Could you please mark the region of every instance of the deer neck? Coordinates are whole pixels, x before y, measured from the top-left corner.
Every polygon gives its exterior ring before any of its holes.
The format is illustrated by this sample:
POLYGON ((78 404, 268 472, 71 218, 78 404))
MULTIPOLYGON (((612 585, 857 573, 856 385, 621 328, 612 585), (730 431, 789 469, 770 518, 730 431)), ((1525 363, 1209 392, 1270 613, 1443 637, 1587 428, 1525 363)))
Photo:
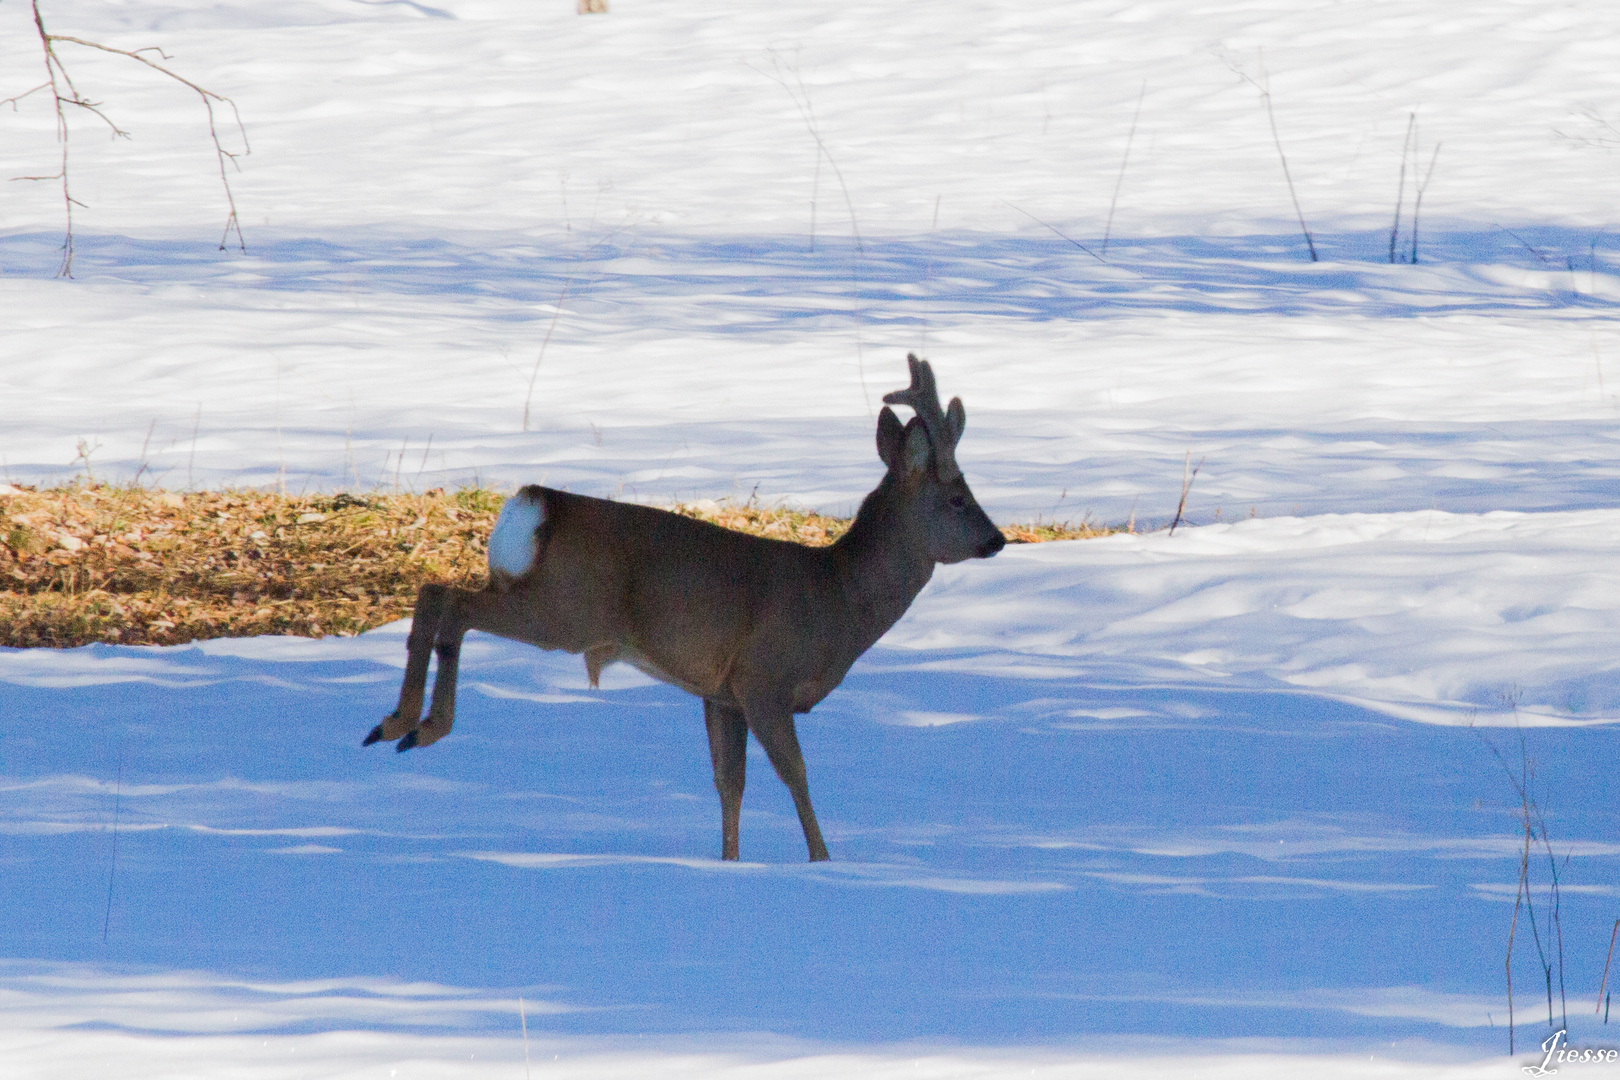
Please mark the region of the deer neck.
POLYGON ((892 476, 886 476, 878 488, 867 496, 848 532, 835 544, 832 553, 845 596, 860 629, 862 651, 868 647, 900 619, 932 576, 935 562, 924 551, 920 530, 903 510, 892 476))

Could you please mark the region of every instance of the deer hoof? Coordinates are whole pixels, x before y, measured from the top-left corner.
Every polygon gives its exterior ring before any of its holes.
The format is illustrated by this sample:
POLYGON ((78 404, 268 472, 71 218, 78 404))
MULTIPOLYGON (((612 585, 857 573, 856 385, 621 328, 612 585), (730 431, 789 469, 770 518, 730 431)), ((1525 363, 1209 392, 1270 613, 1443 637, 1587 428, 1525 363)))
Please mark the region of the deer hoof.
POLYGON ((399 740, 396 746, 396 752, 403 752, 418 746, 418 731, 412 730, 399 740))
POLYGON ((369 746, 379 741, 383 738, 383 724, 377 724, 363 740, 362 746, 369 746))

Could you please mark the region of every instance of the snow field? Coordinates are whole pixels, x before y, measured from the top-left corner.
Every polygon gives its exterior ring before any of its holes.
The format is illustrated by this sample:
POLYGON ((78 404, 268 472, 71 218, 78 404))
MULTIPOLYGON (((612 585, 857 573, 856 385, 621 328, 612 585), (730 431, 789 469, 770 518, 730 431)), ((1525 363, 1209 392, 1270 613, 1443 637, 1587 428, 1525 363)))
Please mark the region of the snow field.
MULTIPOLYGON (((1615 897, 1615 386, 1615 10, 1595 4, 962 1, 913 7, 616 2, 607 18, 511 0, 45 3, 52 29, 131 49, 162 43, 177 70, 238 102, 254 150, 231 180, 249 250, 216 252, 225 206, 195 97, 118 57, 66 51, 76 80, 135 136, 112 141, 81 116, 72 133, 77 279, 57 282, 61 196, 48 182, 8 184, 0 207, 0 480, 45 484, 92 472, 178 488, 243 484, 318 489, 540 482, 640 501, 759 496, 848 512, 875 482, 874 411, 917 349, 970 413, 959 460, 995 517, 1168 521, 1191 463, 1190 528, 1033 549, 947 570, 800 731, 834 864, 808 869, 787 795, 758 759, 743 814, 744 866, 723 866, 696 702, 619 668, 592 694, 577 659, 471 638, 455 735, 420 755, 362 754, 356 743, 393 701, 405 626, 346 640, 211 641, 191 648, 0 652, 0 895, 13 915, 1 937, 0 1058, 23 1075, 516 1076, 523 1065, 511 1004, 526 995, 533 1075, 1518 1075, 1504 1051, 1501 961, 1522 845, 1508 765, 1530 773, 1559 860, 1572 1039, 1604 1045, 1592 1008, 1615 897), (1425 188, 1417 265, 1386 262, 1403 136, 1414 113, 1425 188), (1321 262, 1307 262, 1259 89, 1264 86, 1321 262)), ((0 176, 55 169, 54 117, 37 94, 0 113, 0 176)), ((23 6, 0 5, 0 98, 29 89, 39 62, 23 6)), ((1531 943, 1514 953, 1520 1051, 1546 1035, 1531 943)))

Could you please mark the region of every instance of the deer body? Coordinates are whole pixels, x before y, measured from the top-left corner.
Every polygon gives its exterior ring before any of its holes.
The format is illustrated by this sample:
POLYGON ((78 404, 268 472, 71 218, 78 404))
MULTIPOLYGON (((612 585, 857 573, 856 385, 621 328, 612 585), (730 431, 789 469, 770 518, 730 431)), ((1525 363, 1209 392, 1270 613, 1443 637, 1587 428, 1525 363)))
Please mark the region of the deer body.
POLYGON ((398 750, 431 744, 451 729, 460 643, 469 628, 583 656, 593 687, 606 664, 620 661, 702 698, 722 812, 722 855, 736 860, 748 731, 753 732, 794 798, 812 861, 828 858, 808 793, 793 715, 809 711, 838 685, 855 661, 899 619, 931 577, 935 563, 993 555, 1005 541, 974 501, 952 455, 964 421, 959 400, 948 415, 940 410, 927 364, 912 358, 913 386, 884 400, 914 405, 919 415, 903 428, 887 407, 880 417, 877 447, 889 470, 840 541, 823 549, 748 535, 651 507, 608 501, 537 486, 524 487, 504 506, 490 542, 491 586, 479 592, 425 584, 416 603, 399 706, 365 741, 398 740, 398 750), (437 652, 440 665, 427 718, 419 720, 430 654, 437 652))

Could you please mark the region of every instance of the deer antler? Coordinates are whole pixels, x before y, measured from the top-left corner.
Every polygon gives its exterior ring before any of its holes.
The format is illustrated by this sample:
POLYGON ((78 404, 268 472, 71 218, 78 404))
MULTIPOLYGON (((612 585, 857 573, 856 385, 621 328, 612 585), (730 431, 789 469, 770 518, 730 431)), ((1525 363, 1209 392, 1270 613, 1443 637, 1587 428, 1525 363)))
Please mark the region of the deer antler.
POLYGON ((951 400, 948 411, 941 409, 933 373, 928 362, 908 353, 911 383, 907 389, 886 394, 883 399, 886 404, 899 404, 911 407, 923 423, 933 448, 937 473, 941 481, 950 482, 960 477, 961 472, 955 461, 954 449, 965 427, 965 410, 959 397, 951 400))

